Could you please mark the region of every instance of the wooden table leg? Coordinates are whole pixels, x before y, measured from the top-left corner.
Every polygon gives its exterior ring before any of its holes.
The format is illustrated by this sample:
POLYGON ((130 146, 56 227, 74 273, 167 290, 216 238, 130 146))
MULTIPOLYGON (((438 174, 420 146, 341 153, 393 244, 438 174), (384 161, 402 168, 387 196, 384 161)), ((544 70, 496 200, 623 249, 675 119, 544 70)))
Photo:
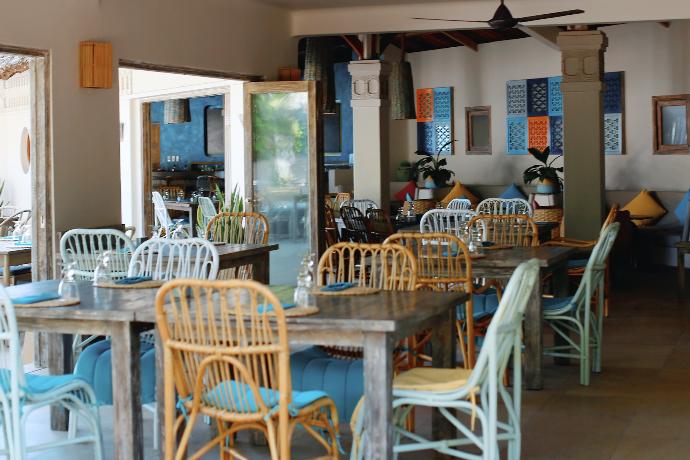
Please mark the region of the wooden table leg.
MULTIPOLYGON (((455 318, 455 306, 443 320, 438 323, 433 329, 431 342, 432 352, 432 363, 434 367, 441 368, 452 368, 456 367, 456 331, 454 326, 455 318)), ((433 438, 439 440, 446 440, 456 438, 454 429, 452 425, 438 410, 434 410, 432 414, 432 430, 433 438)))
POLYGON ((143 460, 143 426, 140 387, 140 342, 139 333, 131 323, 119 322, 112 327, 112 366, 114 421, 114 460, 143 460))
POLYGON ((524 329, 524 342, 525 350, 524 354, 525 364, 525 385, 527 389, 534 390, 539 390, 543 388, 542 375, 542 354, 543 350, 542 333, 541 283, 538 281, 535 285, 525 312, 524 329))
MULTIPOLYGON (((556 267, 555 268, 552 273, 553 295, 558 298, 567 297, 569 294, 569 280, 567 264, 563 264, 556 267)), ((567 341, 557 333, 554 330, 553 335, 555 344, 559 346, 563 345, 567 345, 567 341)), ((560 365, 570 365, 570 359, 563 357, 555 357, 554 360, 555 364, 560 365)))
POLYGON ((253 265, 253 276, 254 280, 266 285, 270 284, 270 255, 271 254, 267 253, 256 257, 256 261, 253 265))
MULTIPOLYGON (((55 333, 47 333, 48 363, 48 368, 51 375, 62 375, 72 373, 73 368, 72 361, 72 335, 55 333)), ((69 412, 61 406, 51 406, 50 418, 51 422, 51 429, 55 431, 67 431, 68 427, 68 420, 69 412)))
POLYGON ((189 215, 189 219, 191 227, 191 237, 196 237, 200 235, 197 235, 197 216, 196 209, 192 206, 190 206, 189 215))
POLYGON ((393 440, 392 409, 392 341, 389 335, 385 333, 367 333, 364 337, 364 369, 365 423, 368 440, 365 456, 366 460, 387 460, 392 458, 393 440))
POLYGON ((685 250, 678 248, 677 251, 677 264, 678 280, 678 284, 680 292, 685 292, 686 285, 685 284, 686 269, 685 268, 685 250))

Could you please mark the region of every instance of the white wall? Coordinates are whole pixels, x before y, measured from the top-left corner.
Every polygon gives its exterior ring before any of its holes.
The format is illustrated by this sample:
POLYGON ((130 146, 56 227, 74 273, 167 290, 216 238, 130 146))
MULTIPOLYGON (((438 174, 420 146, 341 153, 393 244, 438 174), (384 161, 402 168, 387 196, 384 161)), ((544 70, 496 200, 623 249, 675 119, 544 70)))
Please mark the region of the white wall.
MULTIPOLYGON (((531 38, 480 45, 478 54, 464 47, 407 54, 413 69, 415 87, 454 86, 454 97, 456 154, 449 158, 449 168, 455 172, 460 181, 472 184, 498 185, 514 182, 522 184, 522 171, 535 161, 529 156, 506 156, 505 122, 506 108, 505 84, 507 80, 560 75, 560 53, 531 38), (465 155, 465 106, 490 105, 492 110, 492 156, 465 155)), ((606 71, 625 71, 626 155, 606 157, 606 189, 638 189, 686 191, 690 185, 690 155, 653 156, 651 96, 690 93, 690 49, 685 46, 690 40, 690 21, 674 21, 669 30, 656 23, 643 23, 614 26, 603 28, 610 40, 606 58, 606 71)), ((404 159, 416 161, 416 128, 414 120, 390 121, 391 171, 404 159)))
POLYGON ((4 191, 0 197, 0 201, 4 201, 6 205, 13 206, 19 209, 31 209, 31 180, 30 171, 23 172, 20 153, 22 131, 26 128, 31 129, 29 71, 15 75, 7 80, 0 80, 0 182, 5 181, 4 191))
POLYGON ((105 40, 113 43, 114 63, 124 59, 150 63, 260 75, 272 78, 280 65, 294 65, 296 61, 296 41, 290 38, 287 12, 282 9, 246 0, 24 0, 4 3, 0 19, 0 44, 49 50, 51 59, 53 157, 54 161, 54 193, 56 230, 61 231, 71 227, 106 225, 120 222, 119 132, 117 66, 113 69, 113 89, 81 89, 78 84, 78 42, 85 40, 105 40))

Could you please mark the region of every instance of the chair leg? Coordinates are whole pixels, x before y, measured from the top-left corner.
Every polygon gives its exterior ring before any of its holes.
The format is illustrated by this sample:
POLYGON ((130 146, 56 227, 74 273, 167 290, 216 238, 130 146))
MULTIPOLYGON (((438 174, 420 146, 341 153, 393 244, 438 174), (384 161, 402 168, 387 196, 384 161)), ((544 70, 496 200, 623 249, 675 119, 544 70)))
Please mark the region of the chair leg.
POLYGON ((157 451, 159 447, 159 422, 158 411, 154 403, 153 418, 153 449, 157 451))
POLYGON ((78 426, 78 418, 75 410, 69 410, 68 427, 68 439, 73 439, 76 437, 78 426))

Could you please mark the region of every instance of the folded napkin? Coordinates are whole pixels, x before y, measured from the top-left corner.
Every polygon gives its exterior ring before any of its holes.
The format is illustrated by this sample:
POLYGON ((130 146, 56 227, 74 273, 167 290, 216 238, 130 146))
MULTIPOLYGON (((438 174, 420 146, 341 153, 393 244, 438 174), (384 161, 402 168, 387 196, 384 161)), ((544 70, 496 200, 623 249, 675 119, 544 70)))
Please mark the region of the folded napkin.
POLYGON ((355 283, 345 282, 338 282, 340 283, 335 283, 324 286, 321 289, 321 291, 328 292, 342 291, 353 287, 357 285, 355 283))
POLYGON ((30 242, 28 243, 16 241, 14 244, 15 246, 26 247, 30 247, 33 245, 30 242))
POLYGON ((136 277, 129 277, 125 278, 115 281, 115 284, 122 285, 129 285, 136 284, 148 281, 152 281, 152 277, 143 276, 140 276, 136 277))
POLYGON ((55 291, 48 291, 42 293, 20 297, 14 298, 11 299, 14 304, 31 304, 46 301, 58 299, 62 297, 55 291))
MULTIPOLYGON (((272 304, 268 304, 264 309, 264 305, 259 305, 257 310, 259 314, 263 314, 265 312, 269 312, 273 311, 274 308, 272 304)), ((298 306, 294 303, 284 303, 286 304, 282 304, 283 311, 298 306)))

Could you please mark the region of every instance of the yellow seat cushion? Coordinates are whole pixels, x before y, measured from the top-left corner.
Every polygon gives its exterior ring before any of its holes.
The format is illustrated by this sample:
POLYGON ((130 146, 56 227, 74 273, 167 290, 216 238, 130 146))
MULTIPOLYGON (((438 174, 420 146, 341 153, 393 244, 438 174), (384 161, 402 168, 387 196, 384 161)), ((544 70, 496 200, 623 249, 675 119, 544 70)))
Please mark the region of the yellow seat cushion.
POLYGON ((401 390, 440 392, 452 391, 466 384, 472 370, 460 368, 451 369, 424 367, 418 367, 402 373, 395 377, 393 384, 394 389, 401 390))
POLYGON ((445 197, 441 201, 441 203, 445 209, 451 200, 458 198, 464 198, 469 199, 472 204, 473 209, 479 203, 480 199, 476 196, 468 189, 458 181, 456 181, 453 187, 445 197))
POLYGON ((667 211, 645 188, 640 193, 622 208, 622 211, 628 211, 631 216, 645 216, 645 219, 631 219, 634 224, 639 227, 643 227, 652 225, 665 215, 667 211))

